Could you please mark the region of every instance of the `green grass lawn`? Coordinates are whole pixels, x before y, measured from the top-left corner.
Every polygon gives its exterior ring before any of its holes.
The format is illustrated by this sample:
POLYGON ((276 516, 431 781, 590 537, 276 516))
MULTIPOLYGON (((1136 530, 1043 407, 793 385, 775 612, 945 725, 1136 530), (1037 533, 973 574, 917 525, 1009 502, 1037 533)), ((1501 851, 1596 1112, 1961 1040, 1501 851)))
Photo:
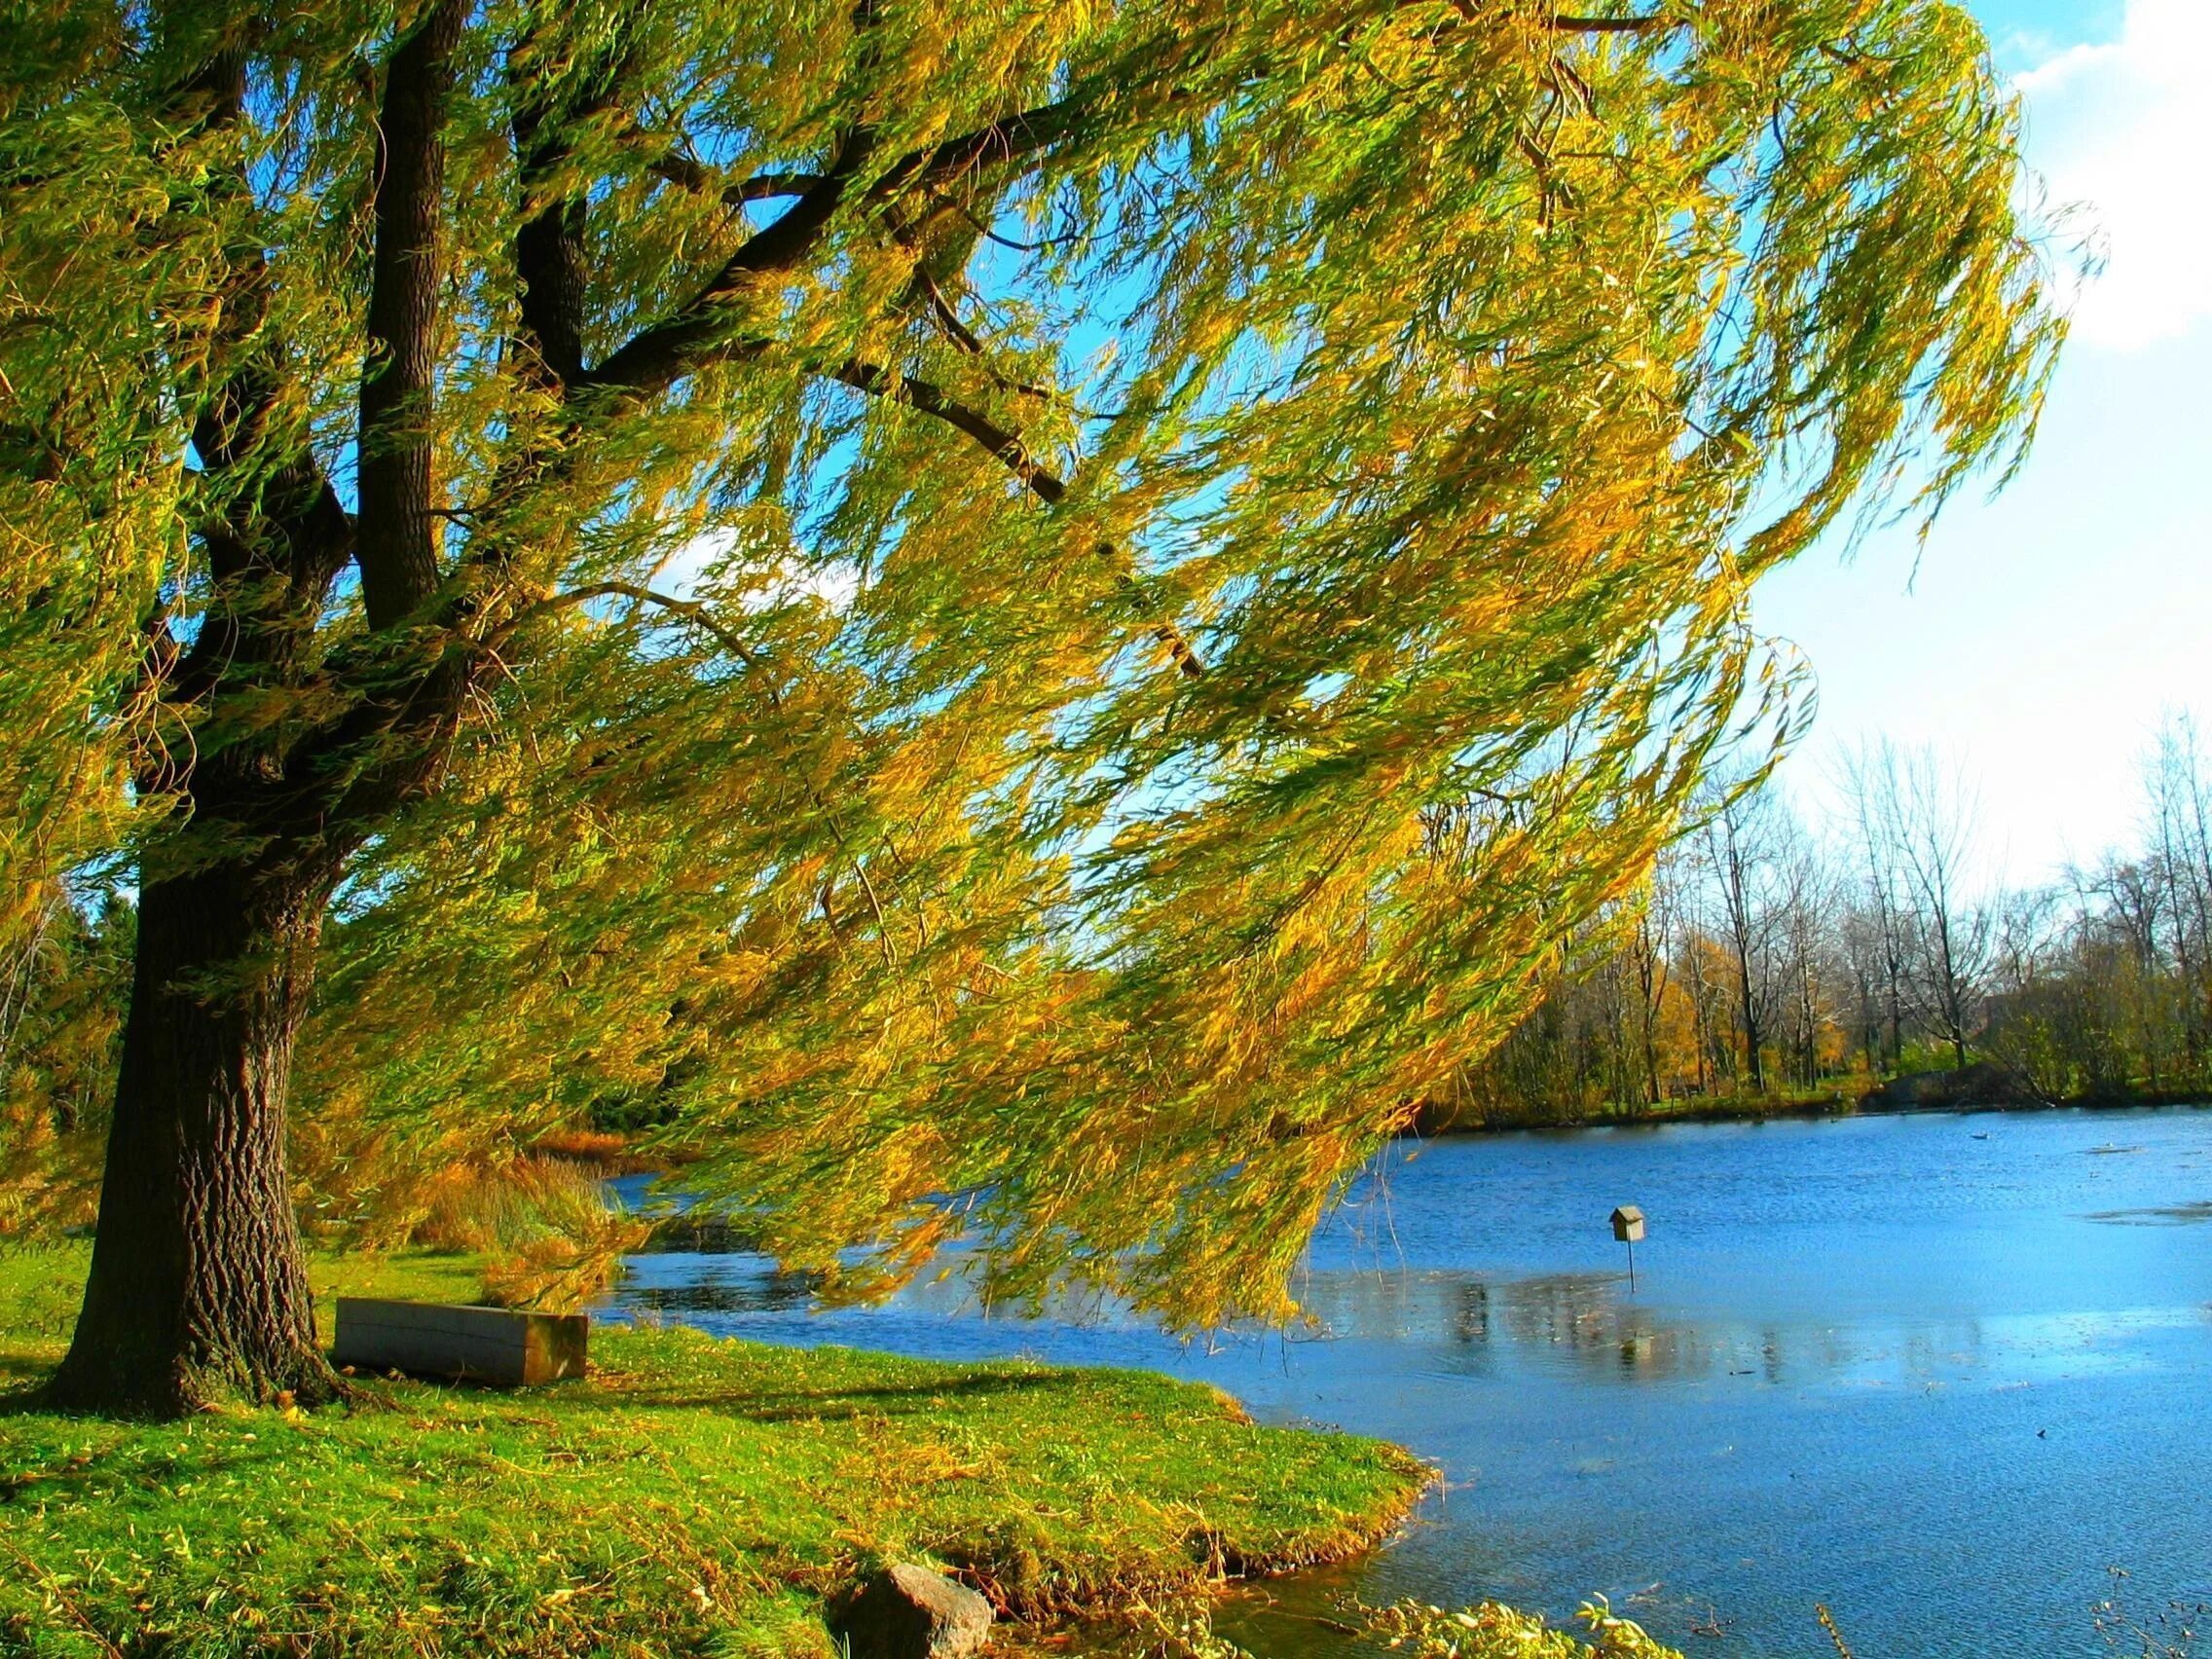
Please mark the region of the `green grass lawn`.
MULTIPOLYGON (((87 1257, 78 1247, 0 1252, 0 1391, 18 1395, 0 1409, 0 1655, 240 1654, 827 1654, 821 1603, 857 1570, 886 1559, 928 1559, 958 1569, 1008 1610, 1026 1615, 1103 1610, 1200 1582, 1226 1566, 1281 1567, 1346 1554, 1387 1533, 1430 1476, 1409 1454, 1371 1439, 1256 1426, 1218 1391, 1147 1374, 999 1362, 954 1366, 835 1348, 801 1350, 718 1340, 684 1329, 594 1331, 590 1381, 507 1392, 378 1382, 359 1405, 311 1414, 244 1410, 161 1425, 51 1415, 21 1401, 65 1347, 87 1257)), ((416 1253, 315 1261, 317 1291, 473 1301, 478 1262, 416 1253)))

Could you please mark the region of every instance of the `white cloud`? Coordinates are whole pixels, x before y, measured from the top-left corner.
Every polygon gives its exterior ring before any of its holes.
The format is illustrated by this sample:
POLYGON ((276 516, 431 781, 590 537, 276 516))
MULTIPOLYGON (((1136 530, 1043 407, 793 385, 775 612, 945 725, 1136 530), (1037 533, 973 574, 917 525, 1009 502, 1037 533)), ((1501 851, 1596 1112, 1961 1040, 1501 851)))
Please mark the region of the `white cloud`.
POLYGON ((742 589, 738 601, 742 609, 756 612, 805 602, 817 603, 839 615, 853 607, 862 586, 860 571, 849 563, 811 564, 789 552, 756 554, 750 569, 732 560, 742 544, 737 531, 718 528, 686 541, 653 572, 657 586, 679 598, 693 599, 708 584, 724 584, 742 589))
POLYGON ((2115 350, 2131 350, 2184 334, 2212 313, 2212 188, 2207 188, 2204 151, 2212 132, 2212 0, 2127 0, 2120 35, 2112 42, 2072 47, 2021 75, 2016 83, 2027 103, 2029 160, 2046 175, 2053 203, 2082 203, 2100 235, 2108 265, 2083 295, 2077 311, 2077 338, 2115 350))

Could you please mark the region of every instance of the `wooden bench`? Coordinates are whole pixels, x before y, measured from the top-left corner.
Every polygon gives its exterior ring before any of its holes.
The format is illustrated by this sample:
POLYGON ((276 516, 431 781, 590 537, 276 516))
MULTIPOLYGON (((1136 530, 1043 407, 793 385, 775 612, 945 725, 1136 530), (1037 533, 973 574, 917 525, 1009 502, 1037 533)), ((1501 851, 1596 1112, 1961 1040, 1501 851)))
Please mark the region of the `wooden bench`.
POLYGON ((527 1312, 485 1307, 430 1305, 359 1298, 337 1299, 334 1363, 378 1372, 392 1371, 506 1386, 540 1383, 586 1375, 589 1319, 586 1315, 527 1312))

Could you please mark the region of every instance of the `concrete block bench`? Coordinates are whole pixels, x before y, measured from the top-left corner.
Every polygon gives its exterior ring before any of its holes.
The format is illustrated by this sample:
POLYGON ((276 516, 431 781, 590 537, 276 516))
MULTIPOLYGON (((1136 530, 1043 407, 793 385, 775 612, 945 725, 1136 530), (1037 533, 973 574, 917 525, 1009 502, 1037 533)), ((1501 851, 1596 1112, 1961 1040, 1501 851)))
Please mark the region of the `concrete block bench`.
POLYGON ((333 1362, 378 1372, 390 1371, 507 1386, 540 1383, 586 1375, 588 1319, 586 1315, 527 1312, 476 1306, 444 1306, 359 1298, 338 1298, 333 1362))

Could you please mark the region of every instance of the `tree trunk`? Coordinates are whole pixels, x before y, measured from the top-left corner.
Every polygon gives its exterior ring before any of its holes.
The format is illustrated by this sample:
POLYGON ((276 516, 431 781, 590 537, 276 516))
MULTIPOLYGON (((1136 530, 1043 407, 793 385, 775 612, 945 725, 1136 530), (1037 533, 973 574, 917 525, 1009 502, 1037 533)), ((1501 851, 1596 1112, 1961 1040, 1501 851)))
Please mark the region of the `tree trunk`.
POLYGON ((1893 1077, 1901 1071, 1901 1032, 1902 1001, 1899 989, 1901 968, 1893 956, 1888 962, 1887 1006, 1887 1022, 1889 1049, 1888 1071, 1893 1077))
POLYGON ((1741 994, 1739 1012, 1745 1040, 1749 1083, 1753 1094, 1764 1095, 1765 1082, 1762 1051, 1763 1034, 1754 996, 1748 951, 1739 933, 1737 947, 1737 962, 1741 994))
POLYGON ((291 871, 276 876, 231 866, 147 882, 139 898, 137 953, 91 1273, 71 1347, 49 1392, 63 1407, 166 1415, 192 1411, 226 1393, 266 1400, 285 1389, 306 1400, 328 1396, 333 1378, 316 1346, 313 1314, 287 1175, 284 1108, 291 1055, 328 884, 291 871))

